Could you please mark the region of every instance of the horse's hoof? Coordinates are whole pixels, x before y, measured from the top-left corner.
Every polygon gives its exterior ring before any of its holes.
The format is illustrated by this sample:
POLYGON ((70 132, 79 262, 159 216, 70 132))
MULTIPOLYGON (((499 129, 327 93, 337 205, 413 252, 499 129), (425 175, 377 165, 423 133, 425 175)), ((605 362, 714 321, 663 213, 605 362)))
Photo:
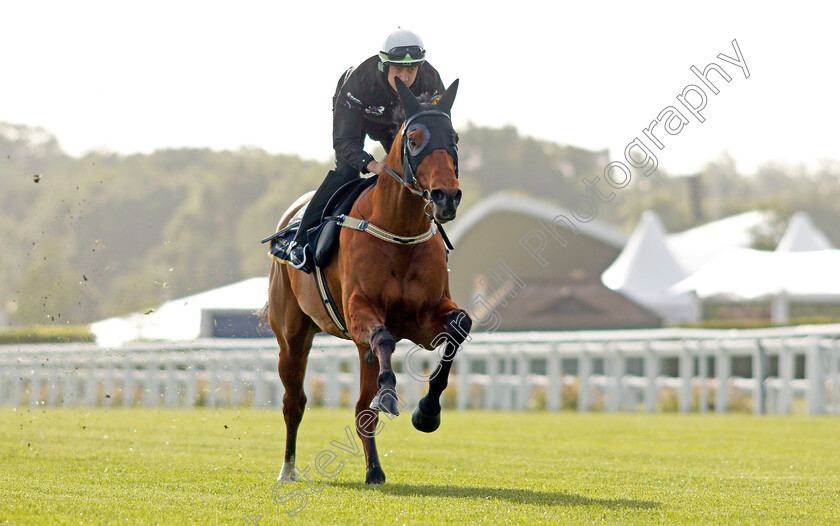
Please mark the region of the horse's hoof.
POLYGON ((385 476, 384 472, 380 466, 375 466, 367 469, 366 480, 365 479, 366 484, 381 484, 385 483, 385 476))
POLYGON ((370 404, 370 408, 388 414, 396 416, 399 416, 398 400, 394 389, 390 388, 381 388, 370 404))
POLYGON ((299 479, 295 471, 294 463, 284 462, 280 473, 278 477, 278 481, 298 481, 299 479))
POLYGON ((431 415, 427 414, 421 411, 419 403, 412 414, 412 423, 415 428, 421 432, 430 433, 435 431, 440 425, 440 410, 437 414, 431 415))

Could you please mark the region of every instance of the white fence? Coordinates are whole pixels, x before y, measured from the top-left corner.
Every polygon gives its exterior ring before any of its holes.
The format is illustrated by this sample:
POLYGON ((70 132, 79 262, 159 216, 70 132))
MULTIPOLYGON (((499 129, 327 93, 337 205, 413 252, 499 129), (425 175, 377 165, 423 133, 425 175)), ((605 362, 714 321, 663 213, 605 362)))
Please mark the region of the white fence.
MULTIPOLYGON (((444 402, 459 409, 476 408, 511 410, 575 408, 579 410, 663 410, 727 412, 748 402, 754 413, 840 413, 840 324, 757 330, 714 330, 668 329, 629 331, 477 334, 458 352, 444 402)), ((283 389, 277 373, 277 348, 274 340, 217 340, 172 344, 151 343, 133 344, 117 349, 105 349, 92 345, 0 345, 0 405, 15 406, 232 406, 280 407, 283 389)), ((358 395, 359 361, 355 347, 344 340, 318 337, 310 354, 305 388, 311 405, 353 406, 358 395)), ((394 356, 399 395, 410 407, 426 392, 426 383, 417 377, 434 369, 439 354, 400 344, 394 356)))

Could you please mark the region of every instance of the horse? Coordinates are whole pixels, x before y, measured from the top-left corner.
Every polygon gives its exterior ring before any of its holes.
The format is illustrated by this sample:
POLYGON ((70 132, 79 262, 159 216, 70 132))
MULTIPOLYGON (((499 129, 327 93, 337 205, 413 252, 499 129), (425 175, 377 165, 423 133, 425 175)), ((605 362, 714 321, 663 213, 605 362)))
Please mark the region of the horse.
MULTIPOLYGON (((451 108, 457 92, 458 79, 434 102, 421 101, 397 78, 397 92, 406 117, 395 137, 386 160, 386 168, 373 186, 357 198, 348 215, 376 227, 377 235, 351 228, 341 228, 338 250, 322 271, 341 318, 347 321, 345 333, 330 317, 318 293, 316 281, 308 274, 274 260, 269 272, 269 299, 264 312, 279 344, 278 372, 284 386, 283 413, 286 426, 286 445, 283 465, 278 480, 299 480, 295 465, 296 438, 307 400, 303 387, 308 356, 314 335, 320 331, 355 342, 360 359, 360 392, 355 408, 356 431, 364 446, 367 485, 385 483, 385 475, 379 460, 375 440, 380 412, 398 416, 399 410, 391 358, 397 342, 406 339, 430 351, 443 344, 443 354, 429 381, 428 393, 420 400, 411 417, 415 429, 432 433, 440 424, 440 397, 447 384, 453 358, 471 329, 471 317, 452 300, 448 280, 447 249, 438 226, 455 218, 461 194, 457 177, 457 135, 451 124, 451 108), (381 233, 393 233, 389 243, 381 233), (405 239, 423 240, 406 245, 405 239)), ((276 229, 281 231, 310 197, 304 195, 284 213, 276 229)))

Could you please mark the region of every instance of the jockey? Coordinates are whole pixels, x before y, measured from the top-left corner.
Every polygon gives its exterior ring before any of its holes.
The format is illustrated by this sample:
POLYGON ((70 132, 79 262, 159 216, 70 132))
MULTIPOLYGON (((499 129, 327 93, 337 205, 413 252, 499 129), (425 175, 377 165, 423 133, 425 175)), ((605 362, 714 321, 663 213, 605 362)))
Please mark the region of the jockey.
POLYGON ((360 172, 380 174, 384 169, 385 161, 378 161, 363 149, 366 136, 381 143, 387 155, 400 125, 393 120, 393 113, 399 102, 394 79, 398 76, 415 95, 427 93, 433 97, 443 93, 445 89, 438 73, 425 59, 425 47, 419 36, 412 31, 398 28, 385 39, 379 54, 368 58, 357 67, 348 69, 340 78, 333 99, 333 144, 336 160, 336 168, 330 171, 306 208, 290 251, 290 264, 296 268, 305 270, 306 258, 304 248, 307 242, 306 232, 319 224, 323 210, 333 193, 346 183, 360 178, 360 172))

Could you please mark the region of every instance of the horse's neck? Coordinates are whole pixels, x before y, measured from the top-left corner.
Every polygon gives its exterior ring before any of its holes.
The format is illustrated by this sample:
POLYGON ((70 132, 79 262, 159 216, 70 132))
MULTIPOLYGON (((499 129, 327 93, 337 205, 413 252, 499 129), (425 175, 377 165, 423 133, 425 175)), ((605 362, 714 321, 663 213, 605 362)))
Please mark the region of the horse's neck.
MULTIPOLYGON (((371 193, 372 210, 369 222, 379 227, 401 236, 413 236, 422 234, 430 228, 430 220, 424 212, 426 204, 424 200, 413 194, 401 183, 388 174, 383 172, 379 177, 376 185, 371 193)), ((400 156, 400 150, 397 146, 391 150, 387 160, 387 165, 399 175, 402 171, 402 160, 400 156)), ((399 144, 396 137, 395 145, 399 144)))

